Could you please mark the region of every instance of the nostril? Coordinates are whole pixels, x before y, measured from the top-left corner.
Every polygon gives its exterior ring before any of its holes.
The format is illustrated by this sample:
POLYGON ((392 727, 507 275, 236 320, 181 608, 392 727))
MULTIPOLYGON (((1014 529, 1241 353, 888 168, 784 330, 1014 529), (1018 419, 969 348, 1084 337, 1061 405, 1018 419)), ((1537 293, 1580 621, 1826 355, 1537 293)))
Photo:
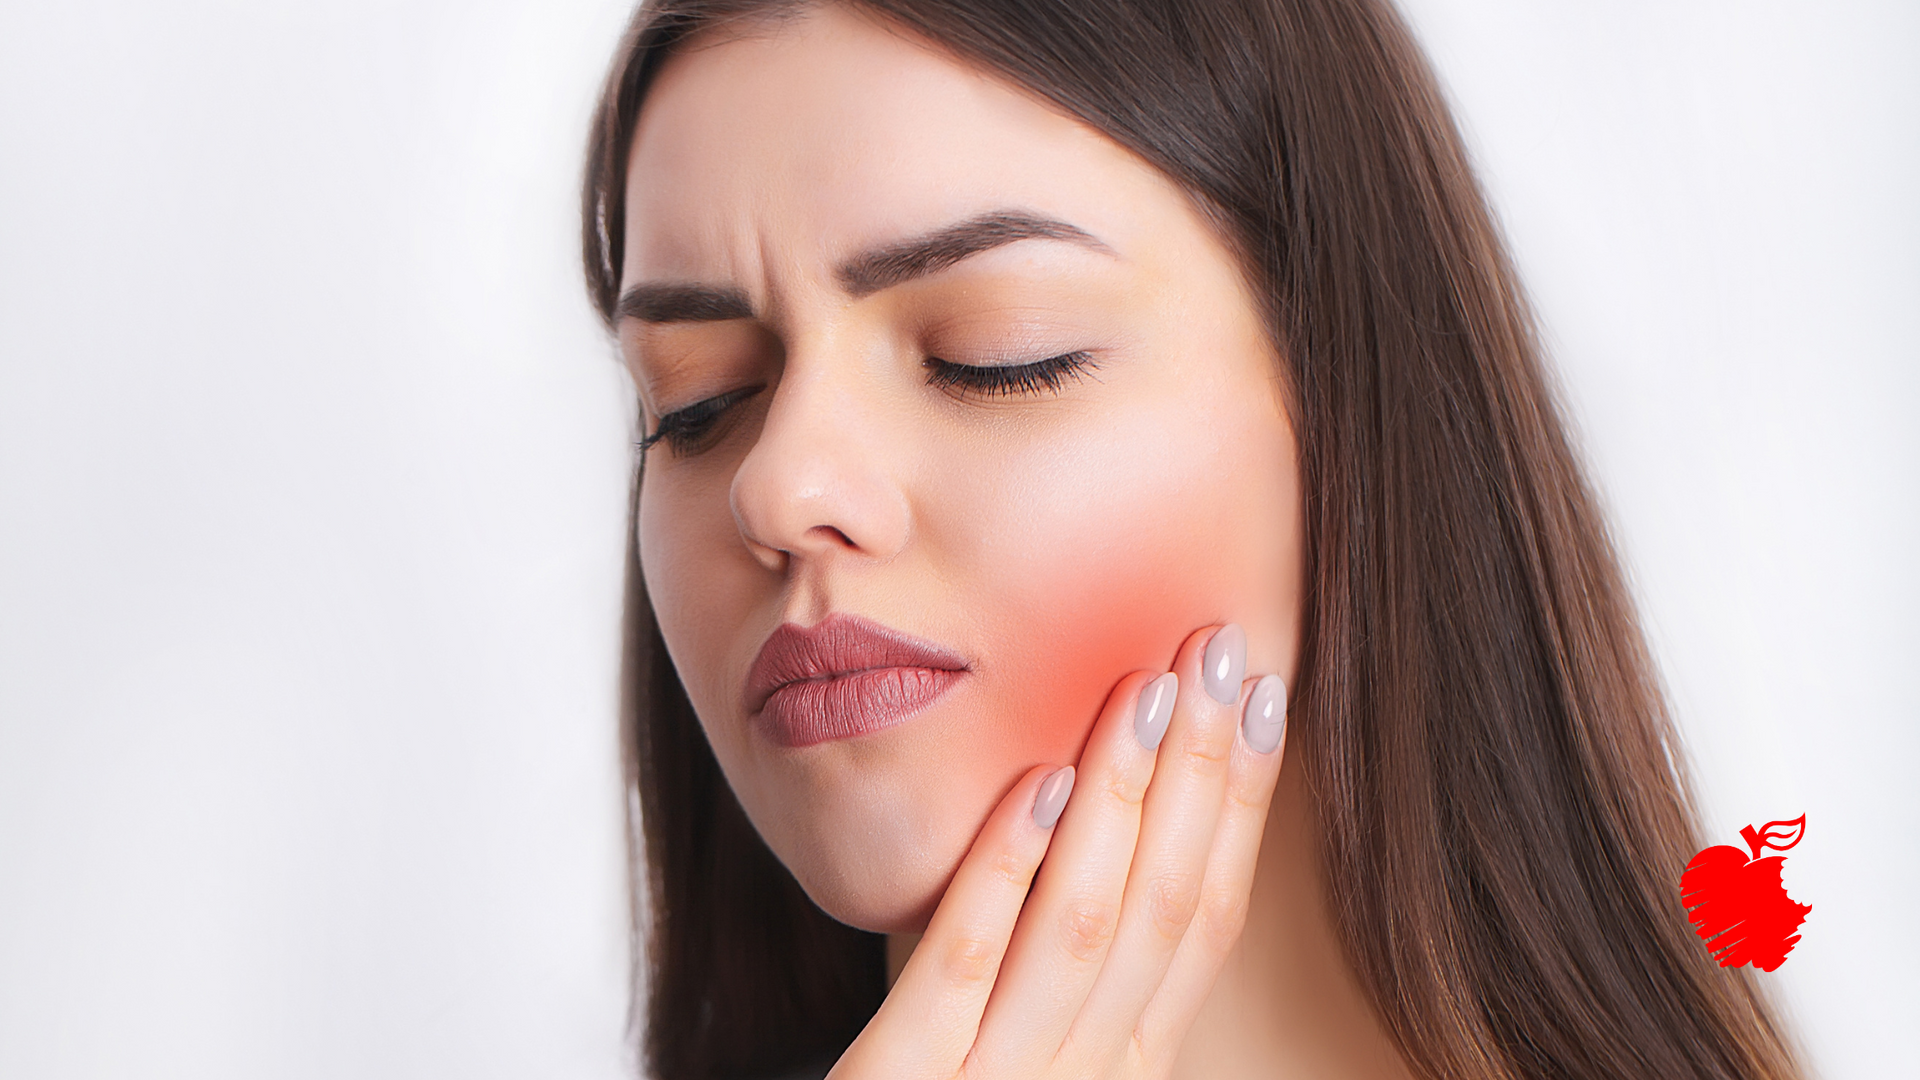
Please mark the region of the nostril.
POLYGON ((851 549, 857 547, 853 540, 838 527, 827 525, 814 526, 813 532, 822 532, 841 545, 851 549))
POLYGON ((767 569, 776 573, 784 574, 789 566, 791 553, 783 549, 772 547, 762 543, 743 533, 747 549, 758 563, 767 569))

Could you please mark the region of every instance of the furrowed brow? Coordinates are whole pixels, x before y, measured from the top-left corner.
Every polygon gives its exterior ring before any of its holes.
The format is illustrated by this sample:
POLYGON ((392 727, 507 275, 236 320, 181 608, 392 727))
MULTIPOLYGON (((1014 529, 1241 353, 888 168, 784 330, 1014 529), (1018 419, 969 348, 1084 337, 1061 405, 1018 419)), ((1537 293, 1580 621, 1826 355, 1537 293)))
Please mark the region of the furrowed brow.
POLYGON ((912 239, 884 245, 853 257, 839 268, 837 276, 843 288, 856 299, 951 266, 971 256, 1020 240, 1043 239, 1072 242, 1112 256, 1115 252, 1100 240, 1070 223, 1022 211, 997 211, 979 216, 912 239))

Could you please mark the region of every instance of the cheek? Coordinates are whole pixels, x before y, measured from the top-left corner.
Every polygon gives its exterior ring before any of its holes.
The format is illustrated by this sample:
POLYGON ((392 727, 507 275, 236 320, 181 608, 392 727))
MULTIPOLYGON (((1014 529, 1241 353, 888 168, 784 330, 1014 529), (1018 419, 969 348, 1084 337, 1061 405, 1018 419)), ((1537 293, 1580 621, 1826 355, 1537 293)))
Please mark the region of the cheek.
POLYGON ((648 476, 643 484, 637 522, 644 580, 664 640, 689 695, 703 717, 726 715, 745 673, 732 671, 738 636, 765 592, 758 582, 755 565, 742 544, 726 500, 724 477, 658 475, 648 476))
MULTIPOLYGON (((1182 538, 1142 529, 1126 547, 1100 547, 1104 531, 1062 536, 1053 553, 1064 557, 1009 563, 1007 585, 1026 597, 1027 603, 1005 613, 1020 624, 1006 632, 1005 641, 1019 646, 999 652, 1000 675, 1015 692, 1008 739, 1039 760, 1072 761, 1115 684, 1132 670, 1167 670, 1184 638, 1200 625, 1214 621, 1215 606, 1204 599, 1218 594, 1218 580, 1198 561, 1186 558, 1182 538)), ((1077 527, 1097 527, 1097 517, 1071 523, 1077 527)), ((1126 517, 1122 507, 1114 518, 1126 517)))
POLYGON ((1296 551, 1289 436, 1277 422, 1260 416, 1191 415, 1140 417, 1141 422, 1088 426, 992 470, 1002 480, 990 493, 992 512, 978 513, 977 554, 967 560, 977 578, 967 584, 975 635, 989 643, 980 674, 998 699, 999 742, 1016 749, 1019 763, 1074 760, 1115 683, 1134 670, 1166 671, 1184 639, 1204 625, 1237 620, 1263 641, 1262 658, 1279 651, 1278 632, 1289 624, 1287 569, 1296 551))

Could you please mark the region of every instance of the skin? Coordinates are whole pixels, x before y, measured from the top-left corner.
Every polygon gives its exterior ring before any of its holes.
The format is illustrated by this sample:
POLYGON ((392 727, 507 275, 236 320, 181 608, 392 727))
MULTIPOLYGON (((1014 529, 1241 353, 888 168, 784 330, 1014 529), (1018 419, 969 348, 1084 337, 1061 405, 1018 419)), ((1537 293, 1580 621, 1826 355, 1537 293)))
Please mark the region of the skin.
POLYGON ((1274 798, 1283 755, 1255 753, 1240 735, 1240 710, 1200 691, 1200 653, 1222 623, 1245 628, 1248 672, 1295 681, 1302 592, 1301 493, 1279 362, 1233 254, 1180 188, 1150 166, 1081 122, 870 17, 831 4, 791 20, 697 38, 671 57, 650 92, 632 145, 623 290, 685 284, 738 292, 750 310, 728 319, 622 317, 618 336, 651 434, 666 414, 741 391, 697 446, 653 445, 645 462, 638 523, 644 578, 669 651, 729 782, 767 843, 822 909, 849 924, 894 935, 895 989, 835 1076, 942 1074, 1223 1075, 1290 1062, 1321 1075, 1377 1075, 1397 1065, 1332 943, 1311 858, 1311 808, 1291 770, 1274 798), (749 665, 781 622, 811 625, 832 613, 856 614, 948 647, 970 670, 928 709, 890 729, 799 748, 776 745, 753 721, 743 691, 749 665), (1078 237, 1018 239, 880 289, 850 288, 841 268, 858 255, 1007 211, 1070 223, 1078 237), (1092 363, 1050 387, 999 395, 929 383, 928 357, 973 366, 1028 363, 1078 350, 1092 363), (1156 673, 1180 675, 1178 705, 1157 755, 1133 736, 1134 698, 1156 673), (1034 793, 1057 767, 1078 763, 1074 795, 1056 828, 1033 823, 1034 793), (1294 909, 1239 933, 1251 899, 1294 909), (1294 1009, 1291 1018, 1250 1026, 1233 1018, 1246 1009, 1294 1009), (1212 1031, 1206 1055, 1180 1049, 1193 1024, 1212 1031))

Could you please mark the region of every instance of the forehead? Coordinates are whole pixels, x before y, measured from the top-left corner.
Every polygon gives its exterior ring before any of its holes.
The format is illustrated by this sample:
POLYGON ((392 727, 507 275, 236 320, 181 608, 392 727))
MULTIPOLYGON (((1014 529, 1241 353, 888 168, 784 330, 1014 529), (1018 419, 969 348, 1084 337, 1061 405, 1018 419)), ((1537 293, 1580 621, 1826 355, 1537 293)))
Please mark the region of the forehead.
POLYGON ((1157 171, 1089 126, 875 18, 832 5, 734 37, 698 36, 667 61, 648 95, 630 148, 625 278, 750 279, 779 273, 776 261, 824 265, 845 254, 985 212, 1016 207, 1062 218, 1122 248, 1141 210, 1180 196, 1157 171))

